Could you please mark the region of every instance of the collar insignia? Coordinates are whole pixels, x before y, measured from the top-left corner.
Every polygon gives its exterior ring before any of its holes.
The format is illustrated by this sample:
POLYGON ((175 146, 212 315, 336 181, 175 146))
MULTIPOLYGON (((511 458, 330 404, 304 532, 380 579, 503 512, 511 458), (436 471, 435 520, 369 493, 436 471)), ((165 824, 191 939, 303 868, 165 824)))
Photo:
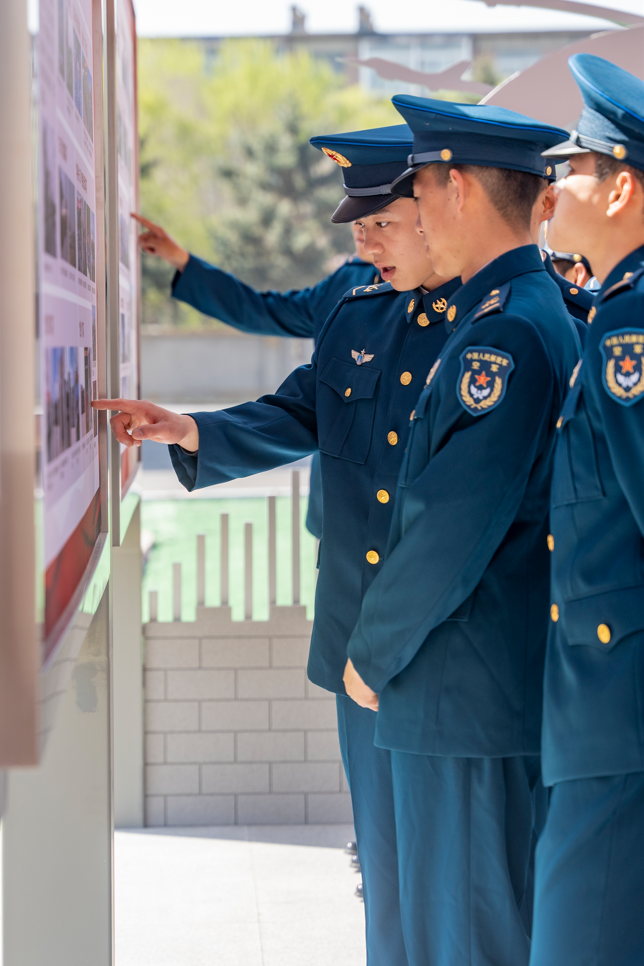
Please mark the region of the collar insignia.
POLYGON ((357 365, 360 366, 364 363, 367 363, 373 360, 375 354, 367 354, 365 349, 359 352, 355 350, 351 351, 352 358, 355 360, 357 365))
POLYGON ((457 310, 455 305, 450 305, 447 311, 447 318, 449 322, 453 322, 456 317, 457 310))
POLYGON ((434 311, 440 314, 444 313, 447 307, 447 300, 444 298, 440 298, 432 302, 432 307, 434 311))
POLYGON ((412 313, 414 310, 416 304, 414 298, 412 298, 409 303, 408 305, 407 312, 408 315, 412 313))
POLYGON ((644 397, 644 330, 630 328, 617 330, 607 333, 600 346, 604 362, 602 377, 604 387, 609 396, 621 405, 629 407, 644 397))
POLYGON ((588 314, 587 321, 590 325, 593 321, 597 312, 597 306, 593 305, 590 310, 588 314))
POLYGON ((505 395, 509 375, 515 366, 511 355, 495 348, 486 346, 468 346, 460 356, 461 367, 457 385, 457 395, 460 403, 467 412, 474 416, 479 416, 491 411, 500 405, 505 395))
POLYGON ((342 167, 349 167, 353 165, 348 159, 338 152, 325 147, 323 147, 322 150, 328 157, 342 167))

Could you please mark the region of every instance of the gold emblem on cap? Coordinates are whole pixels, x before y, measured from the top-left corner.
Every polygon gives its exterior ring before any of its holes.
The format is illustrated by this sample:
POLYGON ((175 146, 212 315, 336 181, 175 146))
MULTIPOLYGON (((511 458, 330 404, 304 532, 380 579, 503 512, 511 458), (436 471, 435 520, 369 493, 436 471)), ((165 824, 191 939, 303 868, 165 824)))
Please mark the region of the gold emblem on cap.
POLYGON ((342 167, 348 167, 352 166, 352 162, 351 162, 345 157, 341 154, 335 151, 325 147, 323 147, 322 150, 328 157, 342 167))
POLYGON ((552 168, 549 164, 546 168, 546 175, 549 176, 552 174, 552 168))
POLYGON ((609 626, 603 623, 597 627, 597 636, 601 643, 606 644, 610 643, 611 637, 611 632, 609 626))
POLYGON ((612 152, 614 157, 619 160, 623 160, 627 155, 627 151, 624 145, 618 144, 613 147, 612 152))
POLYGON ((444 298, 439 298, 432 303, 432 308, 438 313, 442 313, 446 311, 447 305, 447 300, 444 298))
POLYGON ((559 618, 559 609, 557 604, 552 604, 550 610, 550 614, 552 622, 557 622, 559 618))
POLYGON ((452 151, 449 149, 444 149, 440 151, 440 156, 443 161, 448 161, 452 159, 452 151))
POLYGON ((578 262, 581 261, 582 257, 582 255, 578 253, 574 253, 573 256, 573 260, 574 262, 578 262))
POLYGON ((594 304, 589 311, 587 320, 588 324, 592 323, 597 311, 597 308, 594 304))
POLYGON ((417 322, 419 326, 424 327, 428 326, 430 324, 427 315, 421 312, 417 318, 417 322))
POLYGON ((415 299, 412 298, 408 306, 407 312, 408 314, 412 313, 415 307, 415 299))
POLYGON ((453 322, 456 316, 457 310, 455 305, 450 305, 447 312, 447 317, 449 322, 453 322))

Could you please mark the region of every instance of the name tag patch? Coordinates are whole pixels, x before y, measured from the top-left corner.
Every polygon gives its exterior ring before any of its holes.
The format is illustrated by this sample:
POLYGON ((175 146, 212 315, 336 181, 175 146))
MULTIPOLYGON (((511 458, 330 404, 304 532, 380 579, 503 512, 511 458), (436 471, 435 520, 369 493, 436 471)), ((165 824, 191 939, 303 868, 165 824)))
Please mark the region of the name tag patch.
POLYGON ((461 366, 457 386, 457 397, 465 410, 475 416, 487 413, 499 406, 505 396, 508 378, 515 366, 511 355, 495 348, 484 346, 471 346, 466 348, 460 357, 461 366))
POLYGON ((622 329, 607 333, 599 347, 603 357, 602 381, 607 394, 621 405, 629 407, 644 397, 644 329, 622 329))

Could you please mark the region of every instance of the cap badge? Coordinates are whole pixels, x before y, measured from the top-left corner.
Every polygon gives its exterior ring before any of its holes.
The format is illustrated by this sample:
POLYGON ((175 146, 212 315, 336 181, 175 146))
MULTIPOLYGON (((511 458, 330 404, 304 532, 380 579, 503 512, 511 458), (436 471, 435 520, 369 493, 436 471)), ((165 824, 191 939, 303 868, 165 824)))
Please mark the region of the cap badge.
POLYGON ((549 165, 548 165, 545 170, 546 176, 550 176, 552 173, 552 167, 549 165))
POLYGON ((342 167, 349 167, 353 164, 348 159, 338 152, 325 147, 322 148, 323 153, 342 167))
POLYGON ((451 160, 453 155, 452 151, 449 149, 443 149, 440 153, 441 160, 446 162, 451 160))
POLYGON ((640 329, 620 329, 609 333, 605 336, 600 347, 604 360, 603 383, 608 395, 623 406, 630 406, 644 397, 644 331, 640 329))
POLYGON ((499 406, 505 395, 509 375, 515 366, 512 356, 508 353, 486 346, 469 346, 460 356, 461 366, 457 387, 457 393, 459 401, 465 410, 475 416, 484 414, 499 406))
POLYGON ((613 147, 612 152, 614 157, 619 160, 623 160, 627 155, 627 151, 624 145, 618 144, 613 147))
POLYGON ((432 307, 436 313, 444 313, 447 307, 447 300, 444 298, 439 298, 432 303, 432 307))
POLYGON ((367 354, 365 349, 359 352, 355 350, 351 351, 352 358, 355 360, 357 365, 360 366, 364 363, 367 363, 374 359, 374 354, 367 354))
POLYGON ((453 322, 456 316, 457 310, 455 305, 450 305, 447 311, 447 317, 449 322, 453 322))
POLYGON ((573 256, 573 261, 576 263, 582 260, 582 255, 578 253, 574 253, 573 256))

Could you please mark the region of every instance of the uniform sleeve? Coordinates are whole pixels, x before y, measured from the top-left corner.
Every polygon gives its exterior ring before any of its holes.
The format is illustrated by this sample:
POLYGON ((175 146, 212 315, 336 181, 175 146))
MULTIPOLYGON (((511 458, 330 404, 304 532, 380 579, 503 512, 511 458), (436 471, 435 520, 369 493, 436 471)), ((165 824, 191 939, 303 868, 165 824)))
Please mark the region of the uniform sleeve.
POLYGON ((204 314, 217 319, 241 331, 251 334, 291 337, 312 338, 321 327, 336 301, 344 294, 344 290, 335 297, 328 295, 329 280, 325 279, 316 286, 281 293, 276 291, 259 292, 232 275, 190 254, 189 260, 183 272, 176 274, 172 284, 172 296, 194 307, 204 314))
MULTIPOLYGON (((474 327, 481 345, 491 346, 511 354, 516 368, 509 375, 506 396, 494 411, 475 417, 465 413, 452 419, 451 428, 441 431, 442 412, 454 414, 454 404, 448 393, 456 394, 457 368, 451 386, 447 379, 440 384, 441 399, 432 426, 432 454, 419 476, 407 487, 399 488, 397 498, 402 501, 401 537, 364 597, 360 615, 348 646, 348 654, 362 678, 377 693, 414 658, 430 631, 446 620, 473 591, 516 517, 537 458, 544 452, 545 458, 541 472, 548 472, 547 452, 552 443, 558 393, 550 360, 539 335, 528 323, 505 316, 495 335, 488 324, 474 327)), ((419 419, 413 431, 428 432, 419 419)))
POLYGON ((212 413, 192 413, 199 429, 199 450, 192 455, 177 445, 169 447, 172 462, 180 482, 189 490, 197 489, 247 476, 283 465, 315 452, 318 448, 316 412, 316 364, 312 363, 294 370, 287 378, 275 394, 263 396, 259 400, 212 413))
MULTIPOLYGON (((600 411, 608 447, 615 474, 642 536, 644 535, 644 392, 631 405, 625 405, 613 398, 604 386, 602 376, 604 361, 597 343, 597 329, 588 350, 591 373, 591 390, 600 411)), ((611 330, 629 329, 644 332, 644 296, 638 292, 622 293, 608 304, 607 308, 613 316, 612 322, 601 322, 603 336, 609 335, 611 330)))

